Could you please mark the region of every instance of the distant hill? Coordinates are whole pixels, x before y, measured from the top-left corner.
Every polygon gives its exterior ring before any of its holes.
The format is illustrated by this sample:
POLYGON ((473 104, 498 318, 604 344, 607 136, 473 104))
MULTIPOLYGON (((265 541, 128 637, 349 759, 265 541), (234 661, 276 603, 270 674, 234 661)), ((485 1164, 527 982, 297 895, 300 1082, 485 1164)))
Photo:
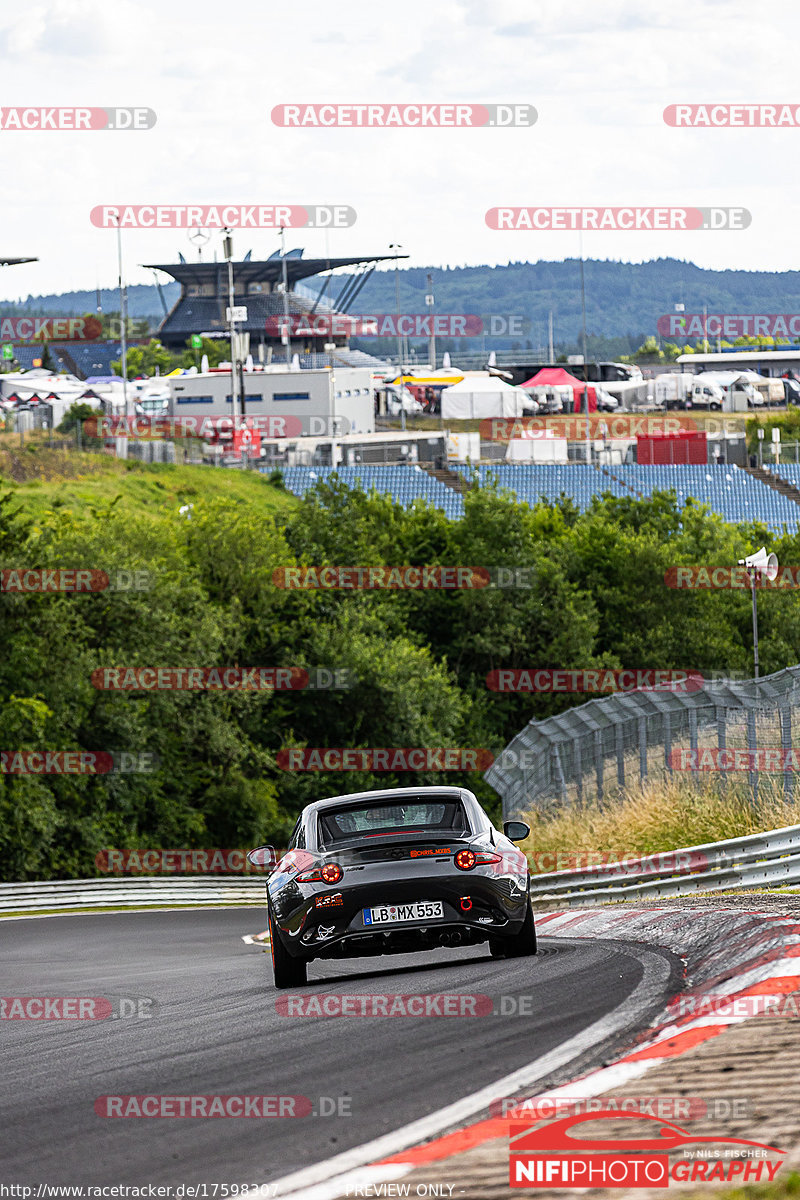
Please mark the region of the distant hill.
MULTIPOLYGON (((672 311, 676 302, 684 302, 687 312, 702 312, 704 304, 713 312, 771 313, 800 312, 800 272, 709 271, 677 259, 659 259, 641 264, 595 260, 585 261, 587 329, 590 338, 604 341, 619 353, 636 348, 647 335, 655 333, 658 316, 672 311)), ((403 312, 425 312, 426 274, 432 273, 437 312, 513 315, 526 318, 530 325, 519 346, 543 346, 546 342, 549 311, 553 311, 555 341, 559 346, 579 345, 581 325, 580 261, 572 259, 563 261, 516 262, 501 266, 428 267, 400 269, 400 305, 403 312)), ((45 296, 31 296, 21 305, 0 304, 0 315, 26 312, 67 314, 95 311, 96 292, 88 290, 45 296)), ((392 268, 373 272, 351 309, 360 313, 393 313, 395 309, 395 275, 392 268)), ((162 319, 162 308, 155 286, 138 285, 128 288, 129 314, 136 317, 151 317, 154 326, 162 319)), ((118 292, 104 289, 101 295, 104 312, 119 310, 118 292)), ((178 297, 178 284, 170 283, 161 288, 169 308, 178 297)), ((330 284, 325 298, 333 301, 345 283, 343 275, 330 284)))
MULTIPOLYGON (((97 311, 97 293, 95 289, 34 296, 30 294, 26 300, 18 302, 0 301, 0 315, 12 316, 27 313, 39 315, 78 315, 97 311)), ((164 313, 155 285, 131 285, 127 290, 129 316, 133 318, 151 317, 154 324, 160 323, 164 313)), ((101 289, 101 304, 104 313, 120 312, 119 289, 101 289)), ((179 283, 173 282, 162 286, 162 291, 168 310, 177 302, 180 291, 179 283)))

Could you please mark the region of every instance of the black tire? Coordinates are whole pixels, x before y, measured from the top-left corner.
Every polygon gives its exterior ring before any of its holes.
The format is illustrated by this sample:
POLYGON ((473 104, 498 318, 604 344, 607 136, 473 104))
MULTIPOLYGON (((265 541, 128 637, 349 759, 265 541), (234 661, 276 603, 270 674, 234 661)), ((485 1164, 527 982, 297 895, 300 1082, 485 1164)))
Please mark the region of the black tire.
POLYGON ((532 956, 537 954, 537 941, 534 918, 530 902, 528 902, 525 920, 519 933, 509 938, 494 937, 489 939, 490 952, 493 958, 512 958, 532 956))
POLYGON ((304 986, 307 982, 307 961, 303 959, 293 958, 286 949, 274 929, 271 910, 268 909, 268 921, 270 936, 270 944, 275 988, 282 989, 304 986))

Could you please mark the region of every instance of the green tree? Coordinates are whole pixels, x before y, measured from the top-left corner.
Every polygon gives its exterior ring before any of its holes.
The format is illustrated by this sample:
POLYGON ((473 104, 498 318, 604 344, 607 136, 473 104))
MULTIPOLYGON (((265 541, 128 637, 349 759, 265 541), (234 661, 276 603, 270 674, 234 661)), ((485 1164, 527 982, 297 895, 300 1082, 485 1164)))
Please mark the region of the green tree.
MULTIPOLYGON (((133 345, 128 347, 126 356, 127 378, 132 379, 142 376, 147 377, 157 374, 166 374, 175 369, 179 364, 178 357, 165 348, 158 339, 152 337, 146 345, 133 345)), ((112 361, 111 365, 114 372, 121 375, 122 371, 121 359, 112 361)))
POLYGON ((192 348, 190 338, 186 344, 187 348, 180 354, 178 364, 185 369, 195 366, 200 367, 204 355, 208 357, 209 368, 217 368, 221 362, 230 360, 230 341, 226 339, 220 339, 202 338, 202 346, 197 349, 192 348))

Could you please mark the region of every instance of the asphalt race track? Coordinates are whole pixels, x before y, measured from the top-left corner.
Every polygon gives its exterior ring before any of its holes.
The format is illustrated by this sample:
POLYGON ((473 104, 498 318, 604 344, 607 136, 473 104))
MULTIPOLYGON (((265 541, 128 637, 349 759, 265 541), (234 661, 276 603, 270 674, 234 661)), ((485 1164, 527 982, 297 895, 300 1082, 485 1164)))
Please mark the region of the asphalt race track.
POLYGON ((534 959, 494 961, 485 947, 441 950, 425 954, 311 964, 307 993, 478 993, 492 996, 495 1012, 475 1017, 288 1017, 277 1014, 270 972, 268 955, 240 939, 265 927, 264 911, 254 908, 75 916, 1 922, 0 965, 3 996, 117 996, 152 998, 156 1006, 150 1019, 1 1020, 0 1155, 4 1183, 97 1184, 264 1183, 368 1141, 476 1091, 560 1046, 627 1001, 624 1018, 546 1082, 551 1086, 604 1061, 613 1049, 629 1041, 678 985, 678 960, 658 951, 661 970, 649 974, 643 962, 657 953, 620 942, 582 942, 540 937, 540 954, 534 959), (112 1119, 95 1115, 94 1100, 104 1095, 300 1095, 310 1097, 317 1115, 321 1097, 342 1098, 346 1115, 287 1118, 112 1119))

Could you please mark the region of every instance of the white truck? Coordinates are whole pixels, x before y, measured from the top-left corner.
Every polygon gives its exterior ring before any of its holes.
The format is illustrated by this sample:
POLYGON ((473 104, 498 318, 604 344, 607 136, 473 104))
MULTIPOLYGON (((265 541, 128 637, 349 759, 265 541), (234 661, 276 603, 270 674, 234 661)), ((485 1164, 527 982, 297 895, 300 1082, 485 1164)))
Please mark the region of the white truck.
POLYGON ((653 398, 657 407, 668 409, 679 407, 684 408, 692 388, 695 377, 690 373, 677 372, 658 374, 653 381, 654 388, 653 398))

